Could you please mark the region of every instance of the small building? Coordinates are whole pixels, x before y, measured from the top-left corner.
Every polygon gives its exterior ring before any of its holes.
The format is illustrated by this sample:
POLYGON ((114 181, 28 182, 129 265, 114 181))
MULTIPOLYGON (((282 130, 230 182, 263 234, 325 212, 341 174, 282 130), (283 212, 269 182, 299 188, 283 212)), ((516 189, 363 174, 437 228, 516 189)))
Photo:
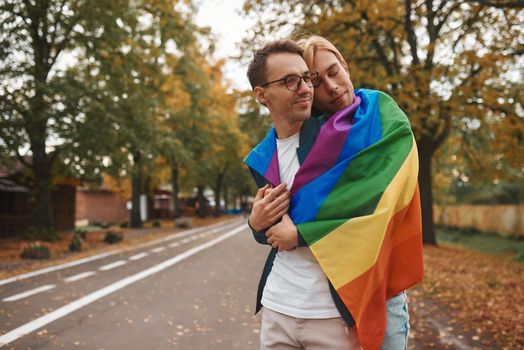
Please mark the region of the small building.
MULTIPOLYGON (((16 176, 6 177, 3 172, 0 176, 0 237, 10 237, 20 235, 26 230, 34 224, 34 207, 35 203, 33 195, 29 188, 16 180, 16 176)), ((55 228, 58 230, 67 230, 74 229, 75 197, 76 188, 75 184, 70 181, 56 181, 51 191, 52 211, 55 228)))
POLYGON ((129 220, 129 211, 127 207, 127 200, 123 198, 103 186, 98 189, 90 189, 86 187, 81 187, 77 188, 76 199, 76 207, 75 220, 78 225, 98 223, 105 224, 121 224, 129 220))
POLYGON ((174 207, 172 199, 172 192, 168 190, 162 189, 158 189, 154 191, 153 196, 149 199, 153 202, 149 204, 148 208, 150 208, 149 213, 149 218, 154 219, 165 219, 163 220, 173 219, 174 213, 174 207))

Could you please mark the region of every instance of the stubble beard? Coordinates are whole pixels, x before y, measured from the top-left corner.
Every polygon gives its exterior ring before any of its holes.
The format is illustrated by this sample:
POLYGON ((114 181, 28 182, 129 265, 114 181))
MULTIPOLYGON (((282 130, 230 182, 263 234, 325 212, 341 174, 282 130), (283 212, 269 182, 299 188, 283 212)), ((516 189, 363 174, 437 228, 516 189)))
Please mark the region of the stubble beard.
POLYGON ((290 118, 292 122, 302 122, 310 118, 311 114, 311 111, 306 111, 308 112, 298 113, 296 114, 291 116, 291 118, 290 118))

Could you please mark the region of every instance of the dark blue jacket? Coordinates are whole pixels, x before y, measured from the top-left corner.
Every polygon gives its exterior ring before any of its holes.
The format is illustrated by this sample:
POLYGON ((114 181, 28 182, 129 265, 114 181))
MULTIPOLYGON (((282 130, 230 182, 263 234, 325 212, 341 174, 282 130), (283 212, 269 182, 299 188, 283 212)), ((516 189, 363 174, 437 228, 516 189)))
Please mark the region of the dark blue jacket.
MULTIPOLYGON (((311 117, 304 122, 300 131, 299 146, 297 149, 298 164, 302 164, 309 153, 318 135, 322 121, 320 119, 311 117)), ((262 306, 261 302, 263 290, 272 267, 278 249, 272 248, 265 263, 257 291, 256 314, 260 310, 262 306)), ((331 283, 328 280, 330 289, 335 305, 346 323, 349 327, 354 325, 355 323, 350 313, 341 300, 331 283)), ((258 189, 269 183, 261 174, 250 168, 251 173, 255 181, 258 189)), ((252 230, 255 240, 261 244, 268 244, 265 236, 266 230, 258 231, 252 230)), ((307 245, 300 232, 298 235, 298 246, 303 247, 307 245)))

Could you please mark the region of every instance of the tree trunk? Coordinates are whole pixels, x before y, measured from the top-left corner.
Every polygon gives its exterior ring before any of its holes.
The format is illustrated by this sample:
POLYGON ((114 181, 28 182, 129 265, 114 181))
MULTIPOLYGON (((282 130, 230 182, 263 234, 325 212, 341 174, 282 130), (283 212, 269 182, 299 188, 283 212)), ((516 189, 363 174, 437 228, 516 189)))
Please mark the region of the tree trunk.
POLYGON ((202 217, 202 218, 207 216, 207 203, 204 194, 204 186, 202 185, 198 185, 197 188, 197 201, 198 205, 197 210, 197 216, 202 217))
POLYGON ((239 210, 241 208, 242 196, 240 192, 238 191, 237 190, 235 197, 235 202, 234 207, 235 205, 235 210, 239 210))
POLYGON ((419 178, 418 176, 421 200, 422 218, 423 242, 424 244, 437 245, 433 215, 432 179, 431 165, 432 151, 432 145, 431 140, 423 140, 418 142, 419 160, 419 178))
POLYGON ((141 174, 140 153, 135 153, 133 156, 134 165, 133 163, 132 184, 132 207, 130 215, 130 227, 134 228, 138 228, 142 227, 142 222, 140 212, 140 194, 141 174))
POLYGON ((142 192, 146 194, 146 220, 160 219, 163 211, 159 209, 160 213, 155 213, 154 204, 155 193, 155 189, 152 185, 152 180, 151 176, 142 174, 142 192), (161 215, 159 217, 154 215, 161 215))
POLYGON ((243 194, 240 194, 239 196, 240 208, 242 211, 247 210, 247 195, 243 194))
POLYGON ((45 229, 54 229, 54 224, 50 189, 51 191, 51 176, 50 163, 49 165, 44 151, 38 151, 33 157, 33 173, 35 177, 35 196, 34 219, 34 223, 37 227, 45 229))
POLYGON ((222 182, 224 177, 224 173, 219 173, 216 178, 214 192, 215 201, 215 205, 214 212, 216 216, 220 216, 220 201, 222 186, 222 182))
POLYGON ((178 163, 176 157, 173 157, 173 160, 171 166, 171 175, 172 191, 172 195, 173 207, 174 211, 173 218, 178 218, 182 215, 179 200, 179 190, 180 192, 179 185, 179 168, 178 163))
POLYGON ((34 226, 44 229, 54 229, 54 223, 51 194, 52 172, 52 161, 46 151, 46 121, 43 115, 41 115, 43 108, 43 98, 39 95, 32 100, 35 117, 28 125, 26 131, 30 140, 31 150, 33 154, 31 168, 34 178, 34 193, 35 197, 34 218, 34 226))
POLYGON ((228 210, 229 204, 229 188, 226 181, 226 183, 224 185, 224 192, 223 196, 224 200, 224 206, 227 214, 228 210))

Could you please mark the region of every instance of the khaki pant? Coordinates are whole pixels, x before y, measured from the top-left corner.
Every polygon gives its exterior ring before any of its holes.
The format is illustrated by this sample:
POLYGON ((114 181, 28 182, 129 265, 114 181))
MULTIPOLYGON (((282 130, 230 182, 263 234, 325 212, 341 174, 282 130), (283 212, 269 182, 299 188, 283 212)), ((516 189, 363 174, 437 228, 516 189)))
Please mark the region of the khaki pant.
POLYGON ((317 350, 361 350, 355 327, 347 329, 342 317, 323 319, 306 319, 291 317, 271 310, 266 308, 263 308, 260 338, 260 350, 285 350, 294 349, 317 350))

